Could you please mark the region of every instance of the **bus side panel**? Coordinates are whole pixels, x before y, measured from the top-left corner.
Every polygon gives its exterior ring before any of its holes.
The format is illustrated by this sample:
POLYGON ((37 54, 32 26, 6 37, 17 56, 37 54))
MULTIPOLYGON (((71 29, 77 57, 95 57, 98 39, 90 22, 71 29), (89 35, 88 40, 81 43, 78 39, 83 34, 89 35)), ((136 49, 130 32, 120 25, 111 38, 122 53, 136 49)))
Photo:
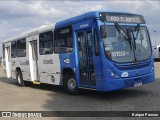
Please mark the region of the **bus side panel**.
POLYGON ((16 66, 15 64, 16 67, 14 69, 16 72, 16 68, 20 68, 21 71, 23 76, 23 80, 31 81, 30 80, 29 66, 29 62, 28 53, 29 55, 28 48, 28 40, 26 37, 26 44, 25 42, 26 46, 26 50, 25 48, 26 51, 23 51, 25 55, 24 57, 17 57, 15 62, 16 66))
MULTIPOLYGON (((59 85, 60 83, 60 75, 61 77, 60 71, 61 73, 60 66, 60 61, 59 54, 55 54, 54 52, 51 54, 47 54, 46 52, 48 48, 40 48, 40 44, 39 37, 41 35, 37 35, 36 39, 37 37, 37 41, 38 59, 38 68, 39 80, 41 83, 45 83, 50 84, 59 85)), ((40 34, 46 34, 44 33, 46 32, 42 33, 40 34)))
POLYGON ((62 69, 68 68, 73 70, 74 72, 76 68, 76 64, 75 61, 76 61, 74 52, 70 52, 72 53, 63 53, 59 55, 60 59, 61 72, 62 71, 64 70, 62 69))
POLYGON ((50 84, 59 85, 60 83, 60 63, 59 54, 53 54, 55 53, 48 55, 39 55, 38 64, 38 69, 40 78, 40 82, 50 84))

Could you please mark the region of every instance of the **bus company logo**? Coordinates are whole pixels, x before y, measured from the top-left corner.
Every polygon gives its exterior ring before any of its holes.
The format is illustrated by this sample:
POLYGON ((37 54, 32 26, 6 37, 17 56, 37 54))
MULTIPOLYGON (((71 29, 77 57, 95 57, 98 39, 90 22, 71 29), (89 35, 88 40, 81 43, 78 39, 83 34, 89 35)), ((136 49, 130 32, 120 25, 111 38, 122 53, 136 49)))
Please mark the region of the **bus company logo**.
POLYGON ((29 65, 29 61, 27 60, 23 62, 20 62, 20 65, 29 65))
POLYGON ((68 63, 66 64, 70 63, 70 59, 64 59, 64 63, 68 63))
POLYGON ((53 60, 51 59, 49 60, 43 60, 43 64, 53 64, 53 60))
POLYGON ((129 77, 128 72, 123 72, 121 75, 121 77, 128 77, 128 75, 129 77))
POLYGON ((88 27, 90 25, 86 24, 82 24, 81 26, 80 24, 80 28, 88 27))
MULTIPOLYGON (((122 57, 126 56, 126 51, 115 51, 117 52, 112 52, 112 57, 122 57)), ((128 53, 127 54, 128 56, 128 53)))
POLYGON ((2 117, 9 117, 7 118, 12 117, 23 117, 21 118, 26 117, 42 117, 42 114, 38 112, 2 112, 2 117))

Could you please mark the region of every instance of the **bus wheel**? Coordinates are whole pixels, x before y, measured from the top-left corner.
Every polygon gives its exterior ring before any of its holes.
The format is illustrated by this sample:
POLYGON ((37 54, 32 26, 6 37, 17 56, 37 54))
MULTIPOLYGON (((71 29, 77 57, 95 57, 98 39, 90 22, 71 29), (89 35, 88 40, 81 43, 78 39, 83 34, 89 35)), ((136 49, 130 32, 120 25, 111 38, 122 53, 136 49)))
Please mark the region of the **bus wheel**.
POLYGON ((78 89, 76 80, 74 75, 66 75, 64 79, 65 79, 64 83, 64 87, 67 93, 71 95, 76 95, 80 93, 80 90, 78 89))
POLYGON ((24 86, 24 81, 23 80, 22 73, 19 71, 17 71, 16 79, 18 83, 19 86, 22 87, 24 86))

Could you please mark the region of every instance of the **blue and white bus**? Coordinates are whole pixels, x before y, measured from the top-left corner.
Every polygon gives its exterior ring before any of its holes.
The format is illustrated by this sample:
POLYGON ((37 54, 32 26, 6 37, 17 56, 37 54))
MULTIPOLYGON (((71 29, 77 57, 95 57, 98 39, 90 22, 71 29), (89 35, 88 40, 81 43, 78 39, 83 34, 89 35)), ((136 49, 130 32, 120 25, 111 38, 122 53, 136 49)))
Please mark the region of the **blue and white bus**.
POLYGON ((12 38, 8 39, 3 42, 3 68, 6 73, 8 78, 12 78, 17 80, 19 86, 24 86, 28 80, 36 84, 44 83, 64 86, 65 90, 70 94, 77 94, 80 89, 87 89, 101 91, 110 91, 143 85, 155 81, 154 68, 154 61, 150 38, 144 17, 140 15, 127 13, 106 11, 93 11, 59 22, 54 25, 43 26, 30 30, 12 38))

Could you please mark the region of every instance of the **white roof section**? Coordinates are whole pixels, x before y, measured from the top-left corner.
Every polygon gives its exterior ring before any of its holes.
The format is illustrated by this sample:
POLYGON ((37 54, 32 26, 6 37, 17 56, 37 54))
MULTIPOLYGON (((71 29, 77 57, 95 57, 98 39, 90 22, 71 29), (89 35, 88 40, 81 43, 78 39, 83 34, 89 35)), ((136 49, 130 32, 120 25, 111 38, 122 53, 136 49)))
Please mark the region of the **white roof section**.
POLYGON ((51 24, 47 25, 43 25, 39 27, 34 28, 24 32, 17 36, 15 36, 11 38, 7 39, 1 42, 4 43, 5 43, 15 40, 27 37, 27 36, 31 36, 37 34, 47 31, 52 30, 54 30, 55 26, 55 24, 51 24))

